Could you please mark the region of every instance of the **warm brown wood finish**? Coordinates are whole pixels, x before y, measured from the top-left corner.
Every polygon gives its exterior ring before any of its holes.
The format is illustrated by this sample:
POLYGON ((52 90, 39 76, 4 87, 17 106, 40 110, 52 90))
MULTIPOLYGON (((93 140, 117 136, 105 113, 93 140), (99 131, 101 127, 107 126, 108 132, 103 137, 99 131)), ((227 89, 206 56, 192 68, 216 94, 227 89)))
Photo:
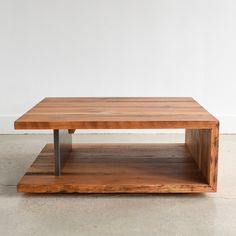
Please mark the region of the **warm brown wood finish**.
POLYGON ((158 97, 116 98, 88 98, 82 97, 80 98, 45 98, 33 108, 27 112, 15 122, 15 129, 67 129, 71 130, 80 129, 109 129, 156 128, 209 128, 213 127, 219 122, 193 99, 188 97, 184 98, 169 97, 169 98, 158 97))
MULTIPOLYGON (((219 126, 218 120, 209 113, 192 98, 158 98, 154 97, 146 98, 46 98, 26 113, 15 122, 15 129, 54 129, 54 135, 62 129, 66 129, 71 135, 77 129, 131 129, 136 128, 140 129, 159 128, 182 128, 186 129, 185 143, 181 144, 75 144, 63 167, 61 176, 55 176, 53 146, 48 144, 43 150, 20 181, 17 187, 19 192, 70 192, 93 193, 114 193, 118 192, 137 193, 182 192, 214 192, 217 188, 217 173, 219 126)), ((59 159, 61 152, 56 148, 55 160, 59 159)))
POLYGON ((17 187, 19 192, 69 192, 92 193, 115 193, 119 192, 134 193, 181 192, 208 192, 213 190, 207 183, 199 168, 197 166, 184 144, 75 144, 73 150, 63 168, 61 176, 54 176, 53 145, 46 145, 45 147, 19 183, 17 187))
POLYGON ((215 190, 213 191, 217 191, 217 183, 218 165, 218 158, 219 140, 219 123, 218 125, 211 129, 210 142, 210 157, 208 160, 208 179, 209 185, 215 190))
POLYGON ((75 133, 76 129, 68 129, 68 133, 71 134, 75 133))
POLYGON ((208 129, 187 129, 185 134, 185 138, 186 146, 190 152, 193 158, 200 169, 202 173, 206 179, 208 184, 216 191, 217 189, 217 177, 218 155, 219 132, 219 126, 214 127, 216 128, 208 129))
POLYGON ((198 166, 201 170, 206 179, 209 179, 208 172, 208 160, 210 157, 210 136, 211 130, 209 129, 187 129, 185 134, 186 140, 186 145, 192 155, 193 158, 198 166))

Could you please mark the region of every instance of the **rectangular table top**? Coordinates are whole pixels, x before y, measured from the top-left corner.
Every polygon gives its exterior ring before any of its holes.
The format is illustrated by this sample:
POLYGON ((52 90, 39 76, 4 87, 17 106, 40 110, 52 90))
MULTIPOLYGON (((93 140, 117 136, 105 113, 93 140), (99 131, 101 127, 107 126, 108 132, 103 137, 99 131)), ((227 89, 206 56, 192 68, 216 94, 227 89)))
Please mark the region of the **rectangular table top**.
POLYGON ((44 99, 18 119, 14 123, 16 129, 131 129, 166 128, 210 128, 218 124, 218 120, 197 103, 193 98, 187 97, 49 97, 44 99))

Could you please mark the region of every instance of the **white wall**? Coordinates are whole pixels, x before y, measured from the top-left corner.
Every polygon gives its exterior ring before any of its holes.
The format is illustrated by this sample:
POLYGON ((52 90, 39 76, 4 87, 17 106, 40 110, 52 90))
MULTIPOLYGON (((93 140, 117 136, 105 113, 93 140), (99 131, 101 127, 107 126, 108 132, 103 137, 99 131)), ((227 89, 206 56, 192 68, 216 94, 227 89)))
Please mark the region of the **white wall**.
POLYGON ((236 95, 235 91, 236 69, 236 1, 222 0, 99 0, 21 0, 0 0, 0 133, 13 133, 13 120, 45 96, 191 96, 195 98, 220 119, 221 123, 221 132, 236 133, 236 95))

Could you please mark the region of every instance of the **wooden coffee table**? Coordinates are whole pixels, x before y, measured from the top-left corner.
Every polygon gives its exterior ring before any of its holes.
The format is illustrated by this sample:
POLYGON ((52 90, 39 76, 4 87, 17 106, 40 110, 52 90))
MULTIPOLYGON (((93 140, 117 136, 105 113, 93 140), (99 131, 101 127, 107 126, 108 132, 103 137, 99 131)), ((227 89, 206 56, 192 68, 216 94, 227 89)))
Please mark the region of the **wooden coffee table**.
POLYGON ((192 98, 184 97, 148 97, 106 98, 88 98, 84 97, 76 98, 45 98, 15 122, 15 129, 52 129, 54 133, 54 140, 51 144, 47 144, 19 182, 17 186, 18 192, 44 193, 70 192, 89 193, 159 193, 170 192, 174 193, 183 192, 215 192, 217 187, 217 171, 219 124, 218 120, 209 113, 192 98), (175 129, 180 128, 185 129, 185 143, 150 143, 140 144, 130 143, 116 144, 112 143, 102 144, 72 144, 72 135, 76 129, 175 129))

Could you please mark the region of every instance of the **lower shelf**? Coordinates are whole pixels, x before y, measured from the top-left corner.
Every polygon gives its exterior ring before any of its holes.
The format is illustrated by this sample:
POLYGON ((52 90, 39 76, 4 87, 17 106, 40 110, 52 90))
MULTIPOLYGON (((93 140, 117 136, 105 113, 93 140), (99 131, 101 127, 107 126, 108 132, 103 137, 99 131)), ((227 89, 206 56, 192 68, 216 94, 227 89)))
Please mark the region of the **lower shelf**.
POLYGON ((39 193, 79 192, 80 193, 162 193, 173 192, 177 193, 192 192, 213 192, 212 188, 206 182, 199 168, 198 168, 184 144, 75 144, 71 153, 63 167, 61 176, 54 176, 54 157, 52 144, 47 144, 17 185, 18 192, 39 193))

